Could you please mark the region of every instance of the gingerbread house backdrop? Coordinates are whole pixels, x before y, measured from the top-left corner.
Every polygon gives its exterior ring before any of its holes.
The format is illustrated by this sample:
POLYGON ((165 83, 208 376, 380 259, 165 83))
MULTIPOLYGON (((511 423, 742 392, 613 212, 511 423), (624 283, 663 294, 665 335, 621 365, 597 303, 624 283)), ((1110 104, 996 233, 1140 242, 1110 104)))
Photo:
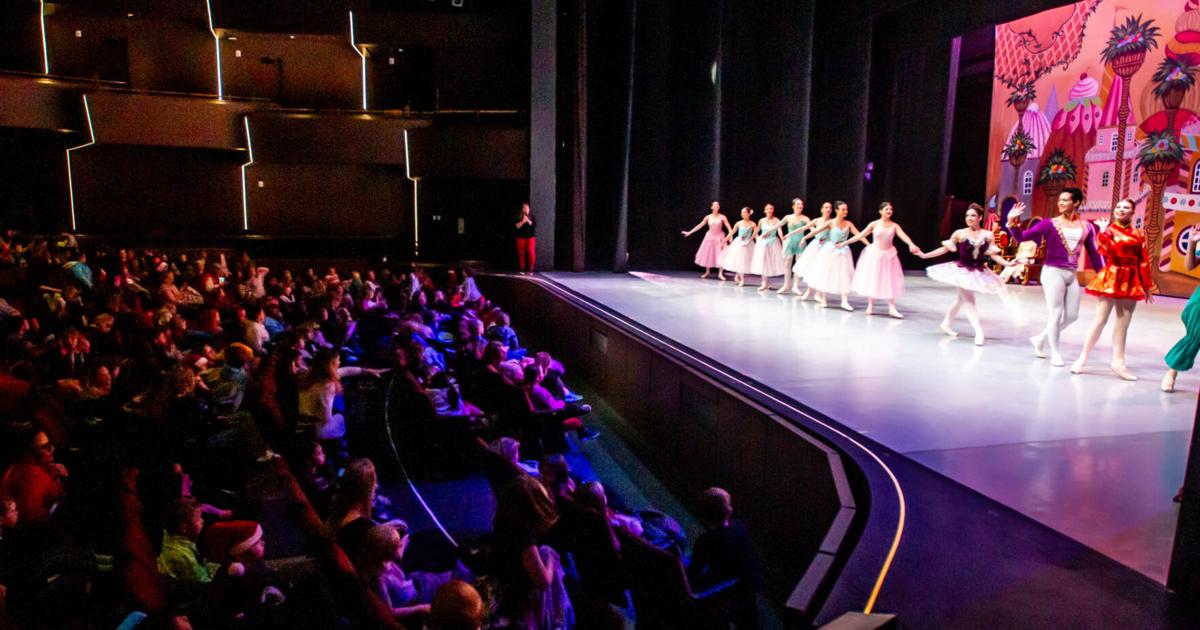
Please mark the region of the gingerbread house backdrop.
POLYGON ((996 61, 989 143, 988 193, 993 205, 1006 210, 1015 198, 1027 204, 1026 217, 1053 215, 1053 200, 1064 187, 1077 186, 1085 191, 1084 217, 1105 225, 1114 202, 1123 198, 1135 200, 1135 225, 1146 230, 1156 261, 1156 280, 1162 293, 1187 296, 1200 281, 1200 271, 1186 272, 1181 259, 1192 234, 1200 235, 1200 0, 1084 0, 996 26, 996 61))

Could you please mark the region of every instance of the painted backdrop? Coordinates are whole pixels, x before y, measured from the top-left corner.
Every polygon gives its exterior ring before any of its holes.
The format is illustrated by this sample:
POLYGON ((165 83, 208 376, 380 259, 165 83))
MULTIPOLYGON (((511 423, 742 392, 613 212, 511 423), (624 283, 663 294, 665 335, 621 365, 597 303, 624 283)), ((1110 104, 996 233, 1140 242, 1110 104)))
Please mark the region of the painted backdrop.
POLYGON ((1062 188, 1075 185, 1085 191, 1084 217, 1104 226, 1115 201, 1128 197, 1136 203, 1135 225, 1146 230, 1156 259, 1156 280, 1162 293, 1187 296, 1200 280, 1200 271, 1186 272, 1181 256, 1200 219, 1200 85, 1200 0, 1085 0, 996 26, 996 61, 988 154, 988 196, 1003 216, 1018 199, 1029 207, 1025 217, 1054 215, 1053 201, 1062 188))

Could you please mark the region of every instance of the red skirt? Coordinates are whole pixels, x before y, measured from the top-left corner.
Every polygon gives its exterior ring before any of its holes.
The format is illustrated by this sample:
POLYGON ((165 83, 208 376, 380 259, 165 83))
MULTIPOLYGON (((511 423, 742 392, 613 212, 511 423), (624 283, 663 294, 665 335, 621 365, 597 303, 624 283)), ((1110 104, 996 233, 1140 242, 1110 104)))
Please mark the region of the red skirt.
POLYGON ((1101 297, 1108 297, 1114 299, 1124 299, 1143 300, 1147 297, 1139 276, 1139 265, 1106 265, 1085 288, 1087 293, 1101 297))

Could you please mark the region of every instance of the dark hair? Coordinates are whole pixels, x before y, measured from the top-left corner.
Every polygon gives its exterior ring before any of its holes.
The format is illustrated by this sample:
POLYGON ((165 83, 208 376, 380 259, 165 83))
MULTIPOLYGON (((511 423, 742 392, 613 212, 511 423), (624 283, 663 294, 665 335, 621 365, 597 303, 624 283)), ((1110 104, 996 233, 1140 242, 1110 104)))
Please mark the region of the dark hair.
POLYGON ((195 499, 188 497, 182 497, 173 500, 168 503, 164 511, 164 529, 173 534, 178 534, 182 532, 182 528, 186 524, 193 518, 195 513, 200 510, 200 505, 195 499))
POLYGON ((892 206, 892 203, 889 201, 884 201, 878 206, 878 211, 882 211, 885 207, 892 206))
POLYGON ((967 207, 966 211, 974 210, 980 218, 984 218, 985 214, 983 207, 977 203, 972 203, 967 207))
POLYGON ((704 525, 721 525, 732 516, 732 504, 730 494, 722 488, 712 487, 704 491, 699 497, 697 515, 704 525))
POLYGON ((848 208, 848 204, 844 201, 838 200, 833 203, 833 206, 836 212, 836 209, 842 206, 847 206, 848 208))
POLYGON ((1083 203, 1084 198, 1084 193, 1079 187, 1066 187, 1060 192, 1070 194, 1072 201, 1077 204, 1083 203))

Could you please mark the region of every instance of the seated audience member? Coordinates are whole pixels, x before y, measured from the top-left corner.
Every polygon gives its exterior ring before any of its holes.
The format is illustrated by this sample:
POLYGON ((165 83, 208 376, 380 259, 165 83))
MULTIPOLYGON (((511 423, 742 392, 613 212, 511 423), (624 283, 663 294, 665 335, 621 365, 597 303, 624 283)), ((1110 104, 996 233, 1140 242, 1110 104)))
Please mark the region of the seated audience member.
POLYGON ((747 532, 740 524, 732 520, 733 509, 731 498, 728 492, 720 488, 713 487, 704 491, 699 499, 697 516, 706 530, 695 542, 687 571, 692 588, 697 591, 704 590, 728 581, 735 581, 736 626, 740 628, 757 628, 756 596, 762 586, 762 571, 759 559, 747 532))
POLYGON ((388 524, 374 526, 367 534, 358 567, 362 578, 368 587, 383 599, 397 619, 401 620, 430 613, 430 605, 438 588, 451 580, 450 571, 439 574, 416 572, 407 575, 399 565, 409 543, 408 526, 401 521, 394 521, 388 524))
POLYGON ((200 375, 212 395, 213 401, 219 411, 223 413, 234 413, 240 408, 246 392, 253 359, 253 351, 242 343, 231 343, 223 352, 223 366, 210 368, 200 375))
MULTIPOLYGON (((540 365, 532 363, 524 367, 524 376, 523 387, 526 391, 532 410, 537 412, 550 411, 563 411, 569 414, 585 414, 590 413, 591 409, 590 405, 569 404, 552 396, 542 385, 544 373, 540 365)), ((577 417, 570 417, 562 421, 563 429, 576 430, 578 437, 582 440, 591 440, 599 436, 598 432, 584 426, 582 420, 577 417)))
POLYGON ((540 482, 528 476, 518 476, 499 494, 493 525, 493 563, 502 593, 499 613, 509 619, 513 627, 531 630, 546 627, 573 627, 574 612, 563 582, 563 572, 558 553, 542 542, 559 519, 554 501, 540 482))
POLYGON ((434 596, 427 625, 429 630, 481 630, 486 617, 486 609, 483 601, 476 588, 461 580, 452 580, 439 588, 434 596))
POLYGON ((382 375, 387 370, 355 367, 341 367, 339 353, 332 349, 325 349, 317 353, 308 372, 300 376, 299 413, 316 420, 316 437, 323 441, 342 441, 346 431, 344 415, 333 411, 334 400, 343 390, 341 378, 365 374, 376 376, 382 375))
POLYGON ((334 531, 337 541, 352 561, 356 561, 362 550, 367 533, 374 525, 374 508, 377 490, 377 477, 374 464, 369 459, 361 458, 350 461, 347 466, 343 477, 332 499, 328 525, 334 531))
POLYGON ((248 346, 258 355, 264 355, 266 350, 265 346, 270 340, 270 335, 265 325, 266 313, 262 308, 255 306, 245 310, 246 319, 241 324, 243 341, 248 346))
POLYGON ((496 317, 496 324, 486 330, 485 337, 490 341, 495 341, 500 343, 509 349, 508 358, 520 358, 524 356, 525 350, 520 346, 518 337, 515 331, 510 325, 510 318, 506 313, 500 312, 496 317))
POLYGON ((200 504, 193 499, 182 498, 169 502, 164 515, 164 533, 161 549, 157 559, 158 572, 167 579, 172 601, 186 604, 198 601, 213 578, 213 574, 218 567, 202 561, 197 544, 204 526, 200 504))
POLYGON ((0 479, 0 494, 10 497, 14 500, 23 521, 29 523, 43 523, 48 521, 64 496, 64 482, 68 474, 66 467, 54 460, 55 447, 45 431, 28 431, 24 439, 24 447, 18 459, 11 464, 0 479))
POLYGON ((208 612, 217 623, 227 624, 240 620, 251 627, 264 627, 270 620, 271 609, 283 603, 285 598, 278 586, 278 579, 263 561, 266 543, 261 525, 253 521, 236 520, 213 524, 206 532, 205 540, 214 560, 220 562, 220 567, 214 576, 209 595, 211 608, 208 612))
POLYGON ((434 373, 424 390, 438 416, 465 416, 478 417, 484 414, 478 407, 463 399, 457 384, 448 372, 439 370, 434 373))
POLYGON ((318 514, 323 516, 328 514, 330 506, 333 485, 326 466, 326 456, 320 442, 314 441, 303 441, 298 443, 288 459, 306 496, 318 514))

